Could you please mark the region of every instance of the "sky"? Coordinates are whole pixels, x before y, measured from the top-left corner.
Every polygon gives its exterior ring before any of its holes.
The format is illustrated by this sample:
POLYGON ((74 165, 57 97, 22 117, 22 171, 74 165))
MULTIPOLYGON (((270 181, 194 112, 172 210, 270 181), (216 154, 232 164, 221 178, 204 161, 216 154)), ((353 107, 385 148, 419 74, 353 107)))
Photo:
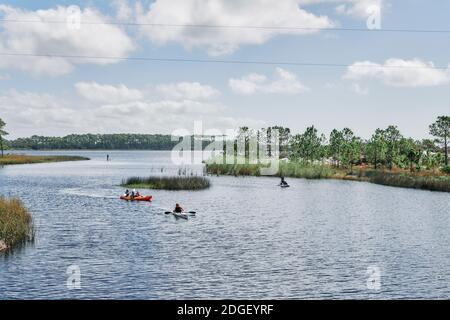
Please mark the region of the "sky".
POLYGON ((428 1, 422 0, 250 0, 60 1, 20 1, 0 2, 0 116, 6 123, 11 138, 39 135, 60 136, 73 133, 171 133, 176 129, 194 130, 194 123, 201 121, 204 132, 223 132, 243 125, 256 128, 278 125, 290 127, 293 132, 301 132, 311 124, 327 135, 335 128, 349 127, 359 136, 369 138, 376 128, 384 128, 392 124, 397 125, 404 135, 419 139, 429 137, 428 127, 439 115, 449 115, 450 105, 450 2, 443 0, 428 1), (425 30, 445 30, 449 32, 416 32, 425 30), (413 30, 413 32, 392 32, 392 30, 413 30))

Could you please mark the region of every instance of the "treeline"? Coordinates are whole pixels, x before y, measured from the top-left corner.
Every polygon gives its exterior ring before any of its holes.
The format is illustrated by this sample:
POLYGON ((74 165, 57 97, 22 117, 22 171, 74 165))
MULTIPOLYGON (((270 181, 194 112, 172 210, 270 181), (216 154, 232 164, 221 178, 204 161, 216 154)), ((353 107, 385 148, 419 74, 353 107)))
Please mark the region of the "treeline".
POLYGON ((397 126, 390 126, 384 129, 377 129, 369 139, 365 140, 355 134, 351 129, 347 128, 340 130, 335 129, 327 136, 318 132, 314 126, 308 127, 303 133, 292 134, 290 128, 278 127, 264 128, 260 130, 254 130, 244 127, 239 129, 238 139, 249 141, 256 138, 260 143, 269 141, 275 128, 279 132, 280 158, 287 158, 297 162, 329 164, 336 167, 351 168, 356 165, 366 165, 371 166, 375 169, 385 168, 390 169, 396 168, 407 169, 411 171, 432 170, 441 168, 445 172, 450 173, 448 162, 448 144, 450 136, 450 116, 442 116, 429 126, 430 133, 436 139, 417 140, 403 136, 397 126))
POLYGON ((26 149, 39 150, 48 149, 59 150, 76 149, 119 150, 171 150, 179 141, 171 141, 171 135, 148 134, 74 134, 62 137, 55 137, 35 136, 8 141, 9 148, 14 149, 26 149))

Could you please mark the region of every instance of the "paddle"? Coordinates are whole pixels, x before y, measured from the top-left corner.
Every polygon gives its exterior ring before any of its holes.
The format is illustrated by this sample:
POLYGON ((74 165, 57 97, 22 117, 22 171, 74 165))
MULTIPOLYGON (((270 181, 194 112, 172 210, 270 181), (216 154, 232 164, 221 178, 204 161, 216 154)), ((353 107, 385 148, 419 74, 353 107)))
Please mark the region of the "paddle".
MULTIPOLYGON (((193 214, 196 214, 196 212, 194 211, 189 211, 185 213, 193 214)), ((163 212, 166 214, 170 214, 174 212, 171 211, 170 211, 163 212)))

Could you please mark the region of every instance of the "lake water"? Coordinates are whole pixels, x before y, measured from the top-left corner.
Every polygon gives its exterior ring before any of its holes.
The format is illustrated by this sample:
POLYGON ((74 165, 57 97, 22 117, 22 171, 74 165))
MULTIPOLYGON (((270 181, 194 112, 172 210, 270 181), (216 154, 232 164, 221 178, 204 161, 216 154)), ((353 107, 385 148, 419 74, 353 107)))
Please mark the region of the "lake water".
POLYGON ((122 179, 132 175, 177 174, 168 152, 109 152, 113 161, 105 162, 106 152, 53 152, 91 157, 92 161, 0 167, 0 194, 20 197, 34 215, 37 229, 36 242, 8 255, 0 256, 0 299, 120 298, 125 299, 186 299, 209 298, 261 299, 282 298, 291 299, 332 298, 336 299, 427 298, 450 298, 450 194, 388 187, 366 183, 350 181, 287 179, 292 188, 280 189, 276 178, 211 177, 212 187, 207 191, 179 192, 140 190, 155 197, 153 203, 130 203, 117 199, 124 190, 118 186, 122 179), (197 216, 185 221, 163 213, 178 201, 187 209, 197 211, 197 216), (67 267, 78 265, 81 272, 81 289, 73 290, 67 288, 67 267))

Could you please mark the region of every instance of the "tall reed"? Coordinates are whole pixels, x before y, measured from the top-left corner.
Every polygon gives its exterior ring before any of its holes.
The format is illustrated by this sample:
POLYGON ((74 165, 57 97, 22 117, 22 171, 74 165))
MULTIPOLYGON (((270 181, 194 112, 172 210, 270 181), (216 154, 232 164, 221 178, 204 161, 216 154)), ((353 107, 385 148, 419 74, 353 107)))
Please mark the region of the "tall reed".
POLYGON ((17 199, 8 199, 0 196, 0 241, 2 249, 11 248, 22 243, 33 240, 34 236, 33 220, 32 217, 21 201, 17 199))

